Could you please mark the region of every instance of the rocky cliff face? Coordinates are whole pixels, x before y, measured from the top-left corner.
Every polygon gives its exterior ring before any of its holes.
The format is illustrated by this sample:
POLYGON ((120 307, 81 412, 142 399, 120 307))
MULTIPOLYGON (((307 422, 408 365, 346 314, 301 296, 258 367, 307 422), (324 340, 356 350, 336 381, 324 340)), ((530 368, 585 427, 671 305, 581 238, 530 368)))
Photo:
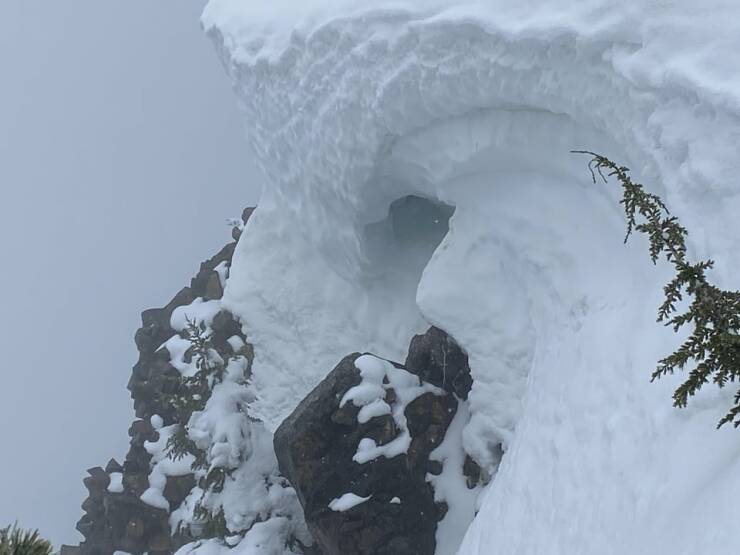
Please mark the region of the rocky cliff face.
MULTIPOLYGON (((159 427, 177 423, 174 408, 169 404, 167 395, 176 391, 181 378, 180 372, 173 366, 170 353, 162 344, 177 334, 170 322, 173 312, 199 298, 210 300, 220 299, 223 293, 224 276, 228 271, 236 242, 241 232, 241 225, 234 227, 232 234, 235 241, 226 245, 213 257, 203 263, 189 286, 181 289, 165 307, 147 310, 142 313, 142 327, 135 332, 135 342, 140 355, 128 385, 134 404, 136 419, 129 429, 130 447, 122 465, 113 459, 104 467, 89 468, 84 484, 90 494, 82 505, 84 514, 77 524, 77 528, 85 539, 76 549, 65 545, 64 551, 70 554, 77 551, 82 555, 111 555, 116 551, 138 554, 167 555, 193 539, 187 528, 173 530, 169 520, 171 511, 142 502, 141 496, 149 487, 152 457, 146 446, 158 441, 159 434, 152 421, 159 427)), ((233 354, 234 348, 228 340, 236 336, 242 339, 241 351, 251 359, 251 351, 238 323, 227 311, 221 311, 213 318, 211 344, 223 358, 233 354)), ((177 476, 168 476, 162 494, 172 510, 179 507, 197 483, 193 473, 177 476)), ((243 214, 243 224, 247 221, 253 209, 248 207, 243 214)))

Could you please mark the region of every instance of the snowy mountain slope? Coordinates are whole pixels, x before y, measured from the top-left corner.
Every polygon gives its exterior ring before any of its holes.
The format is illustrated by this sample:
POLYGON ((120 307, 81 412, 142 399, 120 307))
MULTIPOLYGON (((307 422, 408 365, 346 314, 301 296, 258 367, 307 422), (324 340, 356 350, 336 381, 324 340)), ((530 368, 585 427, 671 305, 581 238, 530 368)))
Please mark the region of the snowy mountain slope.
MULTIPOLYGON (((616 185, 591 184, 583 159, 568 153, 573 148, 593 148, 631 166, 652 191, 659 193, 689 229, 694 253, 718 261, 714 277, 721 286, 738 289, 740 122, 739 6, 736 2, 570 2, 551 1, 463 3, 444 1, 377 3, 370 9, 355 1, 305 3, 211 0, 202 18, 239 90, 253 145, 266 182, 261 202, 237 248, 224 303, 242 318, 255 348, 253 413, 273 429, 346 352, 367 351, 398 360, 410 337, 432 323, 449 332, 468 353, 474 382, 464 448, 493 473, 505 453, 459 553, 574 554, 732 553, 739 536, 729 503, 740 494, 740 436, 731 430, 712 431, 732 392, 704 392, 683 412, 670 408, 670 393, 678 380, 647 383, 656 360, 671 351, 680 339, 654 323, 667 268, 653 268, 639 239, 623 247, 624 224, 616 185), (457 208, 439 247, 434 232, 410 242, 392 233, 379 233, 392 202, 411 194, 457 208)), ((414 215, 392 214, 389 221, 404 217, 412 228, 414 215)))

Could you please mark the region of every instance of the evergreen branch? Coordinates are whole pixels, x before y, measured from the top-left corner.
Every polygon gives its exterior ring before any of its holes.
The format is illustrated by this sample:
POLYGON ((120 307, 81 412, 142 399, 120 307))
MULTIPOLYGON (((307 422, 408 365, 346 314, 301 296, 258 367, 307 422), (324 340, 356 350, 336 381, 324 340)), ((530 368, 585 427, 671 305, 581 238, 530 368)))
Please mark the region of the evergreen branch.
POLYGON ((226 364, 213 347, 210 335, 207 331, 206 326, 188 318, 182 336, 191 343, 186 353, 195 364, 196 371, 190 376, 182 376, 173 393, 167 395, 167 402, 175 408, 178 427, 168 439, 165 452, 170 459, 177 460, 187 456, 193 456, 192 470, 204 472, 200 484, 203 490, 201 498, 195 502, 195 516, 203 525, 203 531, 198 537, 225 537, 227 531, 223 510, 212 512, 203 505, 211 492, 217 493, 223 489, 228 470, 221 468, 213 468, 209 470, 209 457, 207 451, 199 448, 189 436, 187 424, 194 413, 204 411, 212 393, 213 387, 224 380, 226 364))
POLYGON ((17 524, 0 529, 0 555, 51 555, 53 549, 50 543, 39 536, 38 530, 31 531, 19 528, 17 524))
MULTIPOLYGON (((643 185, 632 181, 629 168, 618 165, 606 157, 593 152, 580 150, 571 152, 591 156, 588 167, 595 184, 597 175, 606 183, 611 178, 616 178, 623 190, 622 204, 627 222, 626 242, 634 231, 644 233, 649 241, 649 254, 654 265, 662 257, 674 267, 676 274, 664 287, 665 299, 659 308, 657 320, 677 332, 686 325, 693 326, 690 335, 675 352, 660 360, 652 376, 651 381, 685 368, 690 363, 694 365, 687 378, 673 393, 673 405, 680 408, 686 407, 689 399, 711 380, 721 389, 729 382, 740 381, 740 292, 722 290, 709 282, 705 273, 715 265, 711 259, 692 264, 687 259, 686 239, 688 232, 669 211, 665 204, 657 195, 645 191, 643 185), (685 294, 693 299, 684 313, 677 313, 676 304, 683 300, 685 294)), ((727 423, 740 427, 740 389, 734 397, 734 405, 718 423, 718 428, 727 423)))

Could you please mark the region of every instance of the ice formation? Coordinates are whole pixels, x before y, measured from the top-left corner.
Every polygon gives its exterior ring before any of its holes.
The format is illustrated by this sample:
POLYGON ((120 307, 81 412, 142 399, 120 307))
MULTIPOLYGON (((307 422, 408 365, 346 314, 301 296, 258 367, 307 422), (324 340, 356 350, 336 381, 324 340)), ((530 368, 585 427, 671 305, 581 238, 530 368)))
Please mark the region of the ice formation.
POLYGON ((682 412, 670 407, 670 394, 680 376, 651 385, 647 382, 655 361, 672 350, 680 339, 654 323, 667 268, 652 266, 639 239, 622 246, 624 227, 616 185, 592 184, 582 159, 568 153, 573 148, 594 149, 628 165, 689 227, 692 253, 718 262, 712 278, 726 289, 739 289, 740 191, 738 184, 740 132, 740 5, 735 0, 618 2, 603 0, 380 1, 369 5, 358 0, 272 1, 210 0, 202 17, 240 94, 265 186, 259 205, 239 242, 223 302, 242 319, 255 349, 252 413, 273 430, 334 364, 350 351, 369 351, 397 361, 411 336, 432 323, 448 332, 468 353, 474 382, 462 447, 496 476, 482 495, 480 510, 460 546, 460 555, 486 555, 495 544, 497 553, 551 555, 731 554, 740 538, 731 503, 740 496, 740 443, 734 430, 712 431, 732 393, 703 392, 682 412), (427 200, 430 214, 438 206, 455 207, 445 234, 415 223, 425 212, 398 213, 395 202, 411 196, 427 200), (427 230, 408 238, 393 224, 406 218, 407 228, 427 230))

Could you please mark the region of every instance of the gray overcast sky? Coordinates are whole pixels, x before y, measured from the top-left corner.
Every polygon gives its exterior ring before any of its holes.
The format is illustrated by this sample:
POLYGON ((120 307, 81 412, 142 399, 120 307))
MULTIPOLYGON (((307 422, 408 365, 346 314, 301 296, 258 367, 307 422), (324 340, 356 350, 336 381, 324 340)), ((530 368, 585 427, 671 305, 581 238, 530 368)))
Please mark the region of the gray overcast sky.
POLYGON ((0 289, 3 293, 0 343, 0 527, 17 519, 23 527, 37 527, 57 545, 81 540, 74 528, 85 493, 81 482, 87 467, 105 464, 112 455, 121 460, 127 449, 127 429, 134 415, 126 386, 136 353, 132 338, 142 309, 162 305, 193 276, 199 264, 230 238, 224 218, 240 215, 242 206, 256 202, 260 182, 250 161, 235 97, 211 46, 200 30, 198 19, 204 0, 2 0, 0 23, 0 289))

